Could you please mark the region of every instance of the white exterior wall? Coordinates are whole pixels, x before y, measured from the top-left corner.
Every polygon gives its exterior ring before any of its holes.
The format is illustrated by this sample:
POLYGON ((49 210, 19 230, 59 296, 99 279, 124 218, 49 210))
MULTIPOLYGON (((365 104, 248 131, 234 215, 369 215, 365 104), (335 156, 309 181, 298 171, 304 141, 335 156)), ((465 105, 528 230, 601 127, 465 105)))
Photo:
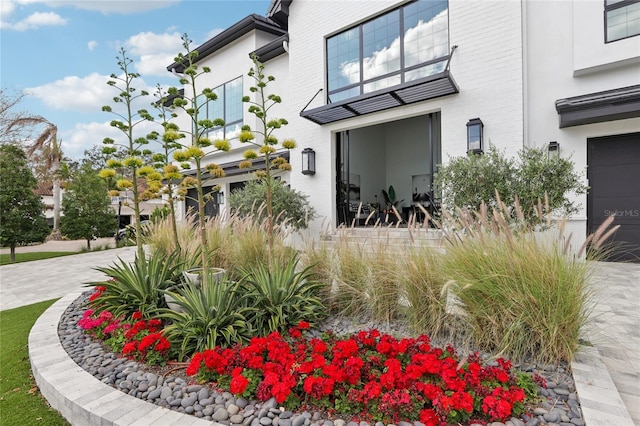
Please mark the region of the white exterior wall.
MULTIPOLYGON (((321 217, 318 221, 325 225, 335 223, 335 132, 441 111, 443 162, 447 162, 449 156, 465 155, 467 149, 466 124, 470 118, 480 117, 484 123, 485 147, 490 143, 512 154, 523 146, 523 106, 521 6, 519 2, 449 0, 449 22, 450 46, 458 45, 451 62, 450 71, 460 90, 459 94, 368 115, 322 126, 300 118, 293 123, 300 147, 312 147, 316 152, 316 176, 303 176, 297 170, 293 160, 292 186, 308 195, 321 217)), ((296 0, 291 3, 289 21, 290 45, 289 57, 290 65, 291 115, 298 115, 320 87, 325 89, 307 108, 313 108, 324 105, 326 98, 325 38, 402 4, 394 1, 312 1, 296 0)))
MULTIPOLYGON (((575 164, 575 171, 584 172, 586 181, 587 153, 587 138, 636 132, 640 131, 640 118, 622 120, 563 128, 559 129, 559 116, 555 108, 555 100, 640 84, 640 36, 604 44, 603 1, 524 1, 526 24, 526 116, 527 128, 525 140, 528 146, 545 146, 551 141, 559 141, 561 157, 571 157, 575 164)), ((572 218, 569 229, 574 235, 574 240, 580 245, 586 233, 586 195, 573 198, 581 205, 580 212, 572 218)))

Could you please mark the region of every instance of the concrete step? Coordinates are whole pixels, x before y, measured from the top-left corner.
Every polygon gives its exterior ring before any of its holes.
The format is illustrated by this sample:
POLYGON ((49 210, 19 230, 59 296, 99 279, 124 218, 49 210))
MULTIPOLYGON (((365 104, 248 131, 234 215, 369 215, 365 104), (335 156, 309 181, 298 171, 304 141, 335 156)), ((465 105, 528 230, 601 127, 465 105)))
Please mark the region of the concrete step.
POLYGON ((438 229, 418 227, 379 227, 351 227, 337 228, 334 232, 324 235, 321 240, 316 242, 326 246, 341 243, 364 245, 370 245, 383 244, 400 247, 405 246, 417 246, 442 247, 442 232, 438 229))

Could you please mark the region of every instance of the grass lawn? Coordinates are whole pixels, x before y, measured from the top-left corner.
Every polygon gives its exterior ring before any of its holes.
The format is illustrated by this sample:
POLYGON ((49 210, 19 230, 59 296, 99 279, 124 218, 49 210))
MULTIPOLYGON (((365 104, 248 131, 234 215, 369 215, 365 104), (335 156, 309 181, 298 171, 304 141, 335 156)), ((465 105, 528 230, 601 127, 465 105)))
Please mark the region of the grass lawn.
POLYGON ((69 424, 59 413, 51 408, 41 394, 35 384, 31 371, 27 345, 29 331, 37 319, 56 299, 0 312, 0 425, 65 425, 69 424))
MULTIPOLYGON (((77 252, 30 252, 28 253, 16 253, 16 261, 13 263, 25 262, 45 259, 68 255, 77 254, 77 252)), ((0 266, 3 265, 11 264, 10 259, 10 254, 0 254, 0 266)))

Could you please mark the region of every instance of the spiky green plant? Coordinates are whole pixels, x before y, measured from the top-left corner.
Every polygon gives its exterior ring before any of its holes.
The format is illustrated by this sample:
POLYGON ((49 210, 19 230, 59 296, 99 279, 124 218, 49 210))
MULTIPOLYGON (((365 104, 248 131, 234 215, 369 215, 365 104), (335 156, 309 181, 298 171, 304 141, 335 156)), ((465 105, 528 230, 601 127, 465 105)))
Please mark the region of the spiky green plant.
POLYGON ((293 256, 285 265, 276 267, 268 264, 259 264, 242 269, 243 277, 240 281, 245 288, 255 310, 251 318, 251 322, 259 335, 266 335, 273 331, 285 331, 303 320, 313 324, 324 318, 327 310, 318 295, 322 284, 314 280, 310 266, 296 272, 299 261, 298 256, 293 256))
POLYGON ((178 348, 178 359, 181 360, 194 353, 218 346, 230 347, 238 343, 246 343, 254 333, 247 322, 247 318, 254 310, 247 302, 248 295, 241 292, 239 283, 223 279, 219 282, 206 282, 201 286, 197 286, 189 282, 179 289, 166 291, 167 295, 171 296, 183 312, 179 312, 168 309, 159 310, 162 319, 168 321, 169 325, 165 329, 165 335, 174 348, 178 348))
POLYGON ((106 291, 92 303, 97 310, 108 310, 116 316, 125 316, 139 310, 145 317, 159 308, 165 306, 163 289, 164 290, 175 284, 179 277, 178 275, 182 265, 175 261, 176 254, 171 254, 167 257, 164 253, 157 252, 149 257, 136 257, 133 263, 126 262, 121 259, 112 266, 94 268, 111 278, 100 282, 91 282, 88 286, 104 286, 106 291))

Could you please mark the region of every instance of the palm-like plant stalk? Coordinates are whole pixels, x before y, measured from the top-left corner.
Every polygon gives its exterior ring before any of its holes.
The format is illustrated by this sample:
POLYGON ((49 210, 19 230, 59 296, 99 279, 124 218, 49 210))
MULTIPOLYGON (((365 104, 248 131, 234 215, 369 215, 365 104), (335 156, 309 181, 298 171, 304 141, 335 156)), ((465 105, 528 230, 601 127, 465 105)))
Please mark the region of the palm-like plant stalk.
POLYGON ((39 116, 25 116, 14 119, 8 126, 6 132, 11 132, 12 129, 32 126, 36 127, 41 125, 45 125, 44 129, 35 140, 31 143, 26 152, 28 157, 32 157, 36 151, 40 150, 44 152, 45 167, 49 170, 51 170, 54 177, 53 184, 54 218, 54 231, 59 230, 61 197, 59 173, 63 155, 61 147, 61 142, 57 138, 57 126, 53 124, 43 117, 39 116))

